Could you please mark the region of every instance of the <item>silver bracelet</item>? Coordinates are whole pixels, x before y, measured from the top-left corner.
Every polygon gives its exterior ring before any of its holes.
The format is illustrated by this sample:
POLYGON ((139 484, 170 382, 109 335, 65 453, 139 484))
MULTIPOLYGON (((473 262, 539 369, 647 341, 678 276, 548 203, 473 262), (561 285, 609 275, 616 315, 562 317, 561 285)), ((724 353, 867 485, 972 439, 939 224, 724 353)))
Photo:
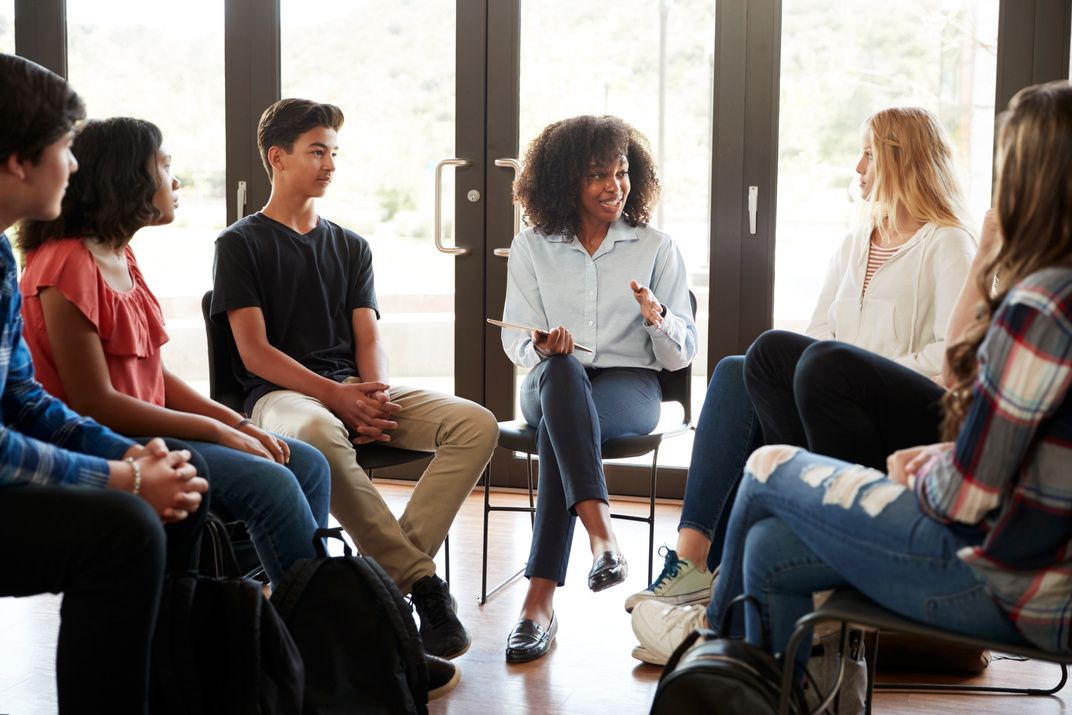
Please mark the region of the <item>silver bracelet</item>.
POLYGON ((132 468, 134 478, 132 494, 136 496, 139 495, 141 485, 142 477, 139 466, 133 458, 128 456, 124 459, 132 468))
POLYGON ((235 425, 234 429, 240 430, 245 426, 253 423, 251 419, 243 418, 235 425))

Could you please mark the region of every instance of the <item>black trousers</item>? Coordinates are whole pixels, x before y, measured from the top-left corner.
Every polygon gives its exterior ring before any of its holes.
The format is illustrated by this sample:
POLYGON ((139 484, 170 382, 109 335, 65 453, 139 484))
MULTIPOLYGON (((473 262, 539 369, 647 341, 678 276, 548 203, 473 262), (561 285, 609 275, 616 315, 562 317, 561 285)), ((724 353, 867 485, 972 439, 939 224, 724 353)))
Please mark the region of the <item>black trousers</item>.
POLYGON ((887 456, 898 449, 940 442, 941 398, 945 390, 924 376, 874 353, 835 340, 819 341, 786 331, 770 331, 760 336, 747 352, 744 375, 746 387, 756 410, 767 444, 788 444, 805 447, 810 451, 885 471, 887 456))
MULTIPOLYGON (((63 594, 56 660, 57 695, 60 713, 138 713, 146 713, 150 651, 164 574, 190 569, 202 523, 208 511, 206 499, 199 510, 181 522, 164 527, 147 500, 116 490, 69 486, 18 485, 0 488, 0 596, 25 596, 48 592, 63 594)), ((180 444, 169 441, 169 448, 180 448, 180 444)))

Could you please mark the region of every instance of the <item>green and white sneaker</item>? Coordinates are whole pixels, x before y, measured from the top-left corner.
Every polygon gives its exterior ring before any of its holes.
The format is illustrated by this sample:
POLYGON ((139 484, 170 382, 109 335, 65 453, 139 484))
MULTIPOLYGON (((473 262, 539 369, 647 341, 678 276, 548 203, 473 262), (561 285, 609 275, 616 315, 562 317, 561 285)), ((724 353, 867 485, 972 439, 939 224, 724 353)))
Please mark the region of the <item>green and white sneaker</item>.
POLYGON ((625 610, 630 613, 639 602, 653 599, 667 605, 680 605, 705 604, 710 602, 714 577, 709 571, 699 569, 690 559, 679 559, 675 551, 663 545, 659 553, 665 557, 664 567, 657 579, 646 589, 627 598, 625 602, 625 610))

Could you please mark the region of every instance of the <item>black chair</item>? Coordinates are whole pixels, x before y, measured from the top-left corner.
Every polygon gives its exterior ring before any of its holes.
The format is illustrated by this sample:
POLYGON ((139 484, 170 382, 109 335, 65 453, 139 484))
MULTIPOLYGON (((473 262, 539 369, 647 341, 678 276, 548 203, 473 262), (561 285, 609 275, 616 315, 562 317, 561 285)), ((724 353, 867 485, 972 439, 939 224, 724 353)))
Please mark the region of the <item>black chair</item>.
MULTIPOLYGON (((225 320, 220 325, 211 319, 211 307, 212 291, 208 290, 203 296, 201 304, 206 331, 209 371, 209 397, 244 415, 245 391, 235 375, 232 366, 241 360, 229 324, 225 320)), ((374 444, 354 445, 355 458, 371 479, 376 469, 398 466, 432 458, 435 453, 395 448, 374 444)), ((446 581, 450 581, 449 535, 444 543, 444 566, 446 581)))
MULTIPOLYGON (((849 628, 862 626, 866 629, 865 642, 865 654, 867 661, 867 681, 866 714, 871 714, 873 690, 945 691, 979 693, 996 693, 1034 695, 1052 695, 1063 688, 1068 679, 1068 666, 1072 661, 1072 653, 1057 653, 1028 646, 1014 645, 953 633, 907 619, 882 607, 853 588, 843 588, 835 591, 823 605, 798 621, 787 647, 786 653, 795 653, 803 639, 809 637, 813 628, 822 623, 841 623, 841 654, 845 651, 849 628), (1061 677, 1057 685, 1049 689, 1014 687, 921 683, 875 683, 875 672, 880 630, 910 634, 970 648, 988 649, 1058 664, 1061 668, 1061 677)), ((786 658, 783 680, 783 695, 780 711, 783 715, 788 713, 788 699, 785 695, 794 676, 793 658, 786 658)), ((840 673, 822 707, 833 699, 841 682, 840 673)))
MULTIPOLYGON (((679 402, 684 411, 680 422, 665 426, 661 424, 650 434, 624 437, 606 442, 602 445, 601 454, 603 460, 639 457, 651 453, 652 461, 650 473, 649 508, 647 516, 617 513, 611 513, 612 518, 647 523, 649 528, 648 583, 652 581, 654 557, 655 506, 659 448, 664 440, 689 431, 691 424, 691 384, 692 364, 677 371, 659 371, 658 376, 662 391, 663 402, 679 402)), ((488 542, 488 521, 491 512, 522 512, 530 514, 530 523, 534 522, 535 507, 534 496, 533 455, 537 453, 537 429, 522 420, 499 422, 498 446, 512 451, 525 453, 529 506, 497 506, 490 503, 490 468, 484 474, 484 511, 481 597, 478 602, 482 605, 524 572, 524 566, 488 592, 487 587, 488 542)), ((691 308, 695 319, 697 305, 695 295, 690 291, 691 308)))

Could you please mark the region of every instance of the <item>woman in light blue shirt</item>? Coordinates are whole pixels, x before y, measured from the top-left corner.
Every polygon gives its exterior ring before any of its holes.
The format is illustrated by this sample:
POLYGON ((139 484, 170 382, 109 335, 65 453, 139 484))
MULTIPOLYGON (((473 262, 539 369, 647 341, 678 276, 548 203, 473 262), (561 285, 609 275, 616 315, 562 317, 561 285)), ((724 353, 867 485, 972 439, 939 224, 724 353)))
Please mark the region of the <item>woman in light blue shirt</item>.
POLYGON ((531 369, 521 389, 521 408, 526 421, 537 427, 540 475, 534 531, 526 575, 531 580, 519 621, 508 638, 507 662, 526 662, 544 655, 559 627, 553 609, 554 590, 564 582, 576 516, 588 531, 594 559, 588 586, 597 592, 625 581, 628 569, 612 531, 600 452, 601 441, 650 432, 659 421, 661 394, 656 372, 684 368, 695 357, 697 342, 683 260, 670 237, 646 225, 659 197, 659 183, 646 138, 619 118, 583 116, 553 123, 529 146, 514 192, 531 227, 514 238, 510 253, 504 321, 535 328, 534 332, 503 330, 503 347, 514 364, 531 369))

